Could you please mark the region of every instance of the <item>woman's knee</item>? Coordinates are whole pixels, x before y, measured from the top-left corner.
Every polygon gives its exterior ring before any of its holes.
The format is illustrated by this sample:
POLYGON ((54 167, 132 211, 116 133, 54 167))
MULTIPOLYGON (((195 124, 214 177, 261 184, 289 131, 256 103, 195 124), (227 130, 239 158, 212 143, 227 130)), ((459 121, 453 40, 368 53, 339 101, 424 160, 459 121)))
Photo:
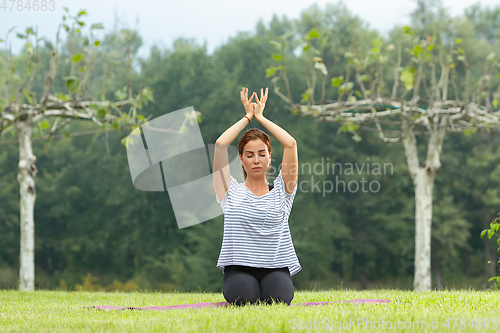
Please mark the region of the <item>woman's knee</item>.
POLYGON ((249 274, 241 272, 232 272, 226 276, 224 276, 223 285, 223 294, 226 301, 232 304, 239 305, 243 305, 247 303, 253 304, 257 302, 260 298, 260 291, 259 284, 256 278, 249 274))
POLYGON ((260 292, 261 290, 261 299, 270 305, 274 302, 282 302, 290 305, 292 300, 294 296, 294 289, 292 281, 289 272, 281 271, 276 271, 266 275, 261 281, 260 292))

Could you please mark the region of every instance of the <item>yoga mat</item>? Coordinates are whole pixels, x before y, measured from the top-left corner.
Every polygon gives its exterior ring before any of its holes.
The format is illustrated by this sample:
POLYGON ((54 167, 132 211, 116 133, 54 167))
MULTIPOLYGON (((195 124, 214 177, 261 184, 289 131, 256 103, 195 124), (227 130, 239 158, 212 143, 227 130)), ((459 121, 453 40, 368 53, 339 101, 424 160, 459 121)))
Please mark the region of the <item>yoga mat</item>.
MULTIPOLYGON (((231 304, 225 301, 213 303, 207 302, 203 302, 191 304, 187 304, 167 306, 139 307, 125 307, 100 305, 94 306, 88 306, 84 308, 96 308, 100 310, 123 310, 127 309, 132 310, 161 310, 184 309, 214 308, 223 307, 227 307, 231 304)), ((337 303, 346 303, 357 304, 357 305, 366 303, 369 304, 382 304, 393 303, 388 299, 352 299, 354 300, 340 301, 310 302, 293 304, 290 306, 312 306, 325 305, 337 303)))

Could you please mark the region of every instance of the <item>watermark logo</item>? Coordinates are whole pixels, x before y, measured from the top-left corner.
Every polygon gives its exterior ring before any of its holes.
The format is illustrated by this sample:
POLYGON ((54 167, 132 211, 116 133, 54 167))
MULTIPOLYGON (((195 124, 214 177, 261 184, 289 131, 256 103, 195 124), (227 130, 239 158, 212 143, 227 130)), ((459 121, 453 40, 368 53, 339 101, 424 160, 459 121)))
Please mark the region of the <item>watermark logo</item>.
MULTIPOLYGON (((341 193, 354 193, 358 192, 367 193, 378 193, 381 189, 381 185, 379 181, 371 178, 378 176, 392 175, 394 167, 391 163, 386 163, 370 162, 370 158, 366 158, 366 162, 360 163, 346 163, 330 162, 328 158, 321 157, 321 162, 311 163, 302 163, 296 166, 299 179, 297 186, 297 190, 303 193, 322 193, 323 197, 332 192, 341 193), (334 180, 326 179, 326 176, 334 177, 334 180)), ((276 174, 275 168, 271 165, 269 174, 276 174)), ((281 164, 277 169, 281 169, 281 164)))
MULTIPOLYGON (((167 191, 171 202, 178 226, 181 229, 207 221, 223 214, 221 207, 216 200, 211 169, 214 153, 214 144, 205 145, 198 124, 195 111, 192 106, 163 115, 152 120, 131 132, 126 139, 127 158, 133 183, 136 188, 143 191, 167 191)), ((231 146, 228 150, 229 155, 236 156, 230 163, 231 169, 239 172, 231 172, 236 179, 243 179, 236 147, 231 146)))

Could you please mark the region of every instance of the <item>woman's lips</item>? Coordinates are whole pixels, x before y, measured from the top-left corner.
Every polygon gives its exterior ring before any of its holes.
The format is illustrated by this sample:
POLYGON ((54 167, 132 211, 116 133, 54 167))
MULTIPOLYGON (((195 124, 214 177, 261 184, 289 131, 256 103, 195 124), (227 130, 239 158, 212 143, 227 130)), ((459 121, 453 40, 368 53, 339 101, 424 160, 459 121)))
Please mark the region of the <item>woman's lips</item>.
POLYGON ((260 170, 261 168, 262 167, 258 167, 254 168, 251 169, 255 170, 260 170))

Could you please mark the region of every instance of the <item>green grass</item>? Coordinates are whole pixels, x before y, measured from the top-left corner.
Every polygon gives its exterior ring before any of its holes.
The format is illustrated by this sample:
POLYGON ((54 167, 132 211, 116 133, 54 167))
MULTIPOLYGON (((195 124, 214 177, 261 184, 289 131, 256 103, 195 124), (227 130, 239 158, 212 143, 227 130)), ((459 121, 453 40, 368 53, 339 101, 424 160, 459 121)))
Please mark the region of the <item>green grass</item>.
POLYGON ((134 310, 121 310, 111 311, 83 308, 92 305, 134 306, 163 306, 201 302, 216 302, 225 301, 221 293, 120 293, 37 291, 33 293, 10 290, 0 290, 0 331, 13 332, 63 332, 72 331, 95 332, 110 331, 127 332, 307 332, 307 321, 312 329, 316 320, 316 331, 437 332, 491 332, 500 330, 500 291, 449 290, 420 293, 392 290, 375 290, 361 291, 345 290, 312 292, 298 291, 292 303, 323 301, 348 300, 358 298, 386 298, 395 302, 387 305, 366 304, 362 305, 346 304, 338 304, 323 306, 249 305, 242 307, 170 310, 166 311, 134 310), (347 330, 338 330, 333 326, 322 328, 328 320, 328 325, 335 325, 336 321, 357 322, 358 318, 372 321, 375 328, 370 329, 366 324, 360 324, 347 330), (496 318, 498 323, 497 328, 480 329, 466 325, 480 325, 470 319, 496 318), (424 326, 408 330, 397 328, 398 321, 409 326, 411 322, 421 321, 424 326), (447 318, 464 318, 466 322, 461 330, 459 320, 453 330, 454 320, 449 320, 449 327, 444 326, 447 318), (383 319, 386 327, 389 320, 392 324, 394 329, 375 329, 383 319), (429 329, 429 323, 438 320, 438 329, 429 329), (298 328, 301 320, 303 329, 298 328))

